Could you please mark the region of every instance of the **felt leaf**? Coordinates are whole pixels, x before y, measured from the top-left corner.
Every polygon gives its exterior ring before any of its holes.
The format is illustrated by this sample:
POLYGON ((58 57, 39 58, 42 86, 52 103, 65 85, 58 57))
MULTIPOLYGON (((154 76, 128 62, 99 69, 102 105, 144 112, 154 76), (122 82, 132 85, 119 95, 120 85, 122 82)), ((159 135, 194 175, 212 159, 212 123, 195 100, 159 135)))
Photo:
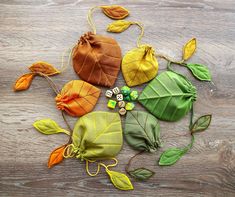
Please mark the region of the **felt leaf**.
POLYGON ((73 67, 78 76, 85 81, 92 84, 104 86, 109 87, 113 86, 117 78, 121 66, 122 56, 120 47, 117 42, 113 39, 108 37, 95 34, 89 32, 81 37, 80 40, 76 46, 73 51, 73 67))
POLYGON ((199 64, 193 64, 189 63, 191 64, 186 64, 186 66, 192 73, 196 78, 202 81, 211 81, 211 75, 209 70, 206 66, 199 64))
POLYGON ((101 111, 96 111, 87 114, 79 118, 74 128, 72 138, 72 142, 75 148, 74 151, 75 154, 78 154, 77 158, 81 158, 81 159, 85 158, 90 160, 107 159, 115 157, 120 151, 122 147, 123 141, 122 128, 121 121, 120 117, 118 113, 114 113, 101 111), (82 150, 78 152, 77 150, 82 150))
POLYGON ((43 119, 41 120, 35 121, 33 124, 34 127, 40 132, 44 134, 49 135, 59 133, 64 133, 68 135, 70 135, 70 132, 61 128, 54 120, 50 119, 43 119))
POLYGON ((183 60, 188 60, 194 53, 196 49, 196 38, 193 38, 187 42, 183 48, 183 60))
POLYGON ((160 126, 158 120, 152 115, 146 112, 142 111, 129 111, 127 114, 126 118, 125 123, 124 135, 127 142, 131 147, 137 150, 154 151, 160 146, 160 126))
POLYGON ((28 89, 30 86, 34 77, 34 74, 32 73, 27 73, 29 74, 25 74, 18 78, 15 83, 13 88, 15 92, 16 91, 20 91, 28 89))
POLYGON ((186 78, 180 75, 170 71, 165 71, 159 75, 148 84, 142 92, 138 99, 141 104, 150 112, 159 119, 167 121, 176 121, 180 119, 186 115, 192 107, 193 103, 196 99, 196 87, 193 86, 190 81, 186 78))
POLYGON ((208 114, 210 115, 205 115, 198 118, 192 126, 191 128, 191 132, 193 133, 206 130, 209 126, 211 122, 212 115, 208 114))
POLYGON ((108 32, 119 33, 124 31, 132 24, 134 23, 130 21, 121 20, 117 20, 119 21, 114 21, 114 22, 108 25, 107 30, 108 32))
POLYGON ((113 19, 122 19, 128 16, 129 15, 129 11, 123 7, 118 5, 112 5, 110 6, 100 6, 104 14, 109 17, 113 19))
POLYGON ((106 170, 106 171, 108 174, 110 178, 110 179, 115 187, 121 190, 133 190, 134 188, 130 180, 125 174, 114 171, 106 170))
POLYGON ((48 168, 54 167, 53 166, 58 164, 62 162, 64 158, 63 153, 65 149, 66 145, 67 146, 66 144, 64 145, 59 147, 52 151, 49 158, 48 163, 48 168))
POLYGON ((38 62, 36 62, 32 64, 29 68, 29 69, 31 72, 42 73, 49 76, 58 74, 61 72, 58 70, 50 64, 46 62, 40 61, 38 62))
POLYGON ((132 171, 129 171, 129 174, 136 179, 141 180, 146 180, 153 176, 155 173, 148 169, 144 168, 139 168, 132 171))
POLYGON ((160 157, 159 164, 161 166, 166 166, 173 165, 175 163, 187 152, 186 149, 175 148, 171 148, 162 153, 160 157))
POLYGON ((140 47, 132 49, 131 51, 127 52, 127 53, 123 58, 122 62, 122 66, 121 66, 124 78, 128 86, 132 87, 133 86, 139 85, 149 81, 154 78, 157 74, 158 70, 158 63, 156 57, 155 59, 155 54, 154 50, 151 46, 145 45, 141 45, 140 47))
POLYGON ((56 101, 57 107, 58 109, 66 111, 69 115, 74 116, 81 116, 91 111, 92 111, 98 100, 101 90, 90 84, 81 80, 73 80, 65 84, 65 85, 61 91, 61 93, 57 95, 55 99, 56 101))

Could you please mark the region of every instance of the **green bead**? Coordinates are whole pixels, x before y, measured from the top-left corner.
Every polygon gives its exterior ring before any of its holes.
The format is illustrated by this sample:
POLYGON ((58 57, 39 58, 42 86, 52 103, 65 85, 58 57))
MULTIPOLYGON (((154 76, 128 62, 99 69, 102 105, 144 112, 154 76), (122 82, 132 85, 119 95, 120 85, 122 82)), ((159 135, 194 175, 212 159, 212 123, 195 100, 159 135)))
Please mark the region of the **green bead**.
POLYGON ((130 102, 126 104, 125 109, 129 111, 134 109, 135 105, 136 104, 130 102))
POLYGON ((127 86, 123 86, 121 89, 121 93, 125 96, 129 95, 131 91, 129 87, 127 86))
POLYGON ((130 94, 131 100, 133 101, 137 100, 138 96, 138 91, 132 91, 130 94))
POLYGON ((107 107, 113 109, 116 107, 117 102, 115 100, 111 100, 111 98, 108 102, 107 107))
POLYGON ((131 97, 129 95, 125 95, 127 96, 124 96, 123 100, 126 101, 131 101, 131 97))

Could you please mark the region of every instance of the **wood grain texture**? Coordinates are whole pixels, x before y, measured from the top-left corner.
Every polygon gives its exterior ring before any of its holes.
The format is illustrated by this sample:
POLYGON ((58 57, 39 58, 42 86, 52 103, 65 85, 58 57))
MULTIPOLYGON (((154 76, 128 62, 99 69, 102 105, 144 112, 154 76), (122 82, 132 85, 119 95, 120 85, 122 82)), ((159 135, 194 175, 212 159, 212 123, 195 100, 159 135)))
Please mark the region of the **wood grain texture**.
MULTIPOLYGON (((88 0, 0 0, 0 151, 0 196, 98 196, 191 196, 195 197, 204 196, 235 196, 235 80, 234 76, 235 72, 235 0, 220 0, 134 0, 102 1, 88 0), (206 132, 197 134, 195 144, 192 150, 173 166, 169 167, 158 167, 156 162, 162 151, 170 146, 183 146, 189 142, 189 137, 173 137, 187 132, 188 117, 176 123, 160 122, 162 135, 166 138, 164 147, 155 154, 147 154, 140 156, 138 161, 134 161, 134 167, 145 166, 154 171, 156 175, 146 182, 133 182, 135 190, 126 192, 116 190, 109 181, 104 171, 96 177, 90 177, 85 173, 84 163, 69 158, 61 164, 51 169, 47 169, 47 160, 51 151, 68 140, 64 135, 45 136, 35 131, 32 126, 33 121, 47 117, 56 120, 60 125, 65 126, 60 115, 55 107, 54 94, 44 79, 36 77, 28 91, 16 93, 11 88, 16 78, 27 71, 26 67, 32 63, 39 60, 47 61, 59 68, 61 63, 61 54, 76 43, 80 36, 90 29, 86 20, 86 15, 89 8, 98 4, 120 4, 127 7, 131 13, 130 20, 143 21, 146 31, 142 42, 152 44, 157 51, 176 58, 180 58, 182 45, 189 39, 195 36, 198 40, 198 48, 196 53, 190 61, 207 65, 212 73, 214 85, 196 81, 189 72, 181 68, 176 69, 189 76, 198 89, 198 97, 195 107, 196 118, 208 112, 213 114, 212 124, 206 132)), ((136 27, 132 27, 127 31, 121 34, 110 34, 105 32, 105 27, 112 21, 97 10, 94 15, 98 33, 112 36, 120 43, 123 54, 135 46, 135 42, 140 30, 136 27)), ((127 161, 135 152, 125 143, 121 152, 118 156, 119 164, 115 169, 123 172, 127 161)), ((65 83, 73 79, 78 79, 71 66, 63 74, 53 77, 54 82, 61 88, 65 83)), ((107 110, 104 89, 95 110, 107 110)), ((125 85, 121 73, 115 85, 119 86, 125 85)), ((160 60, 160 72, 166 69, 166 63, 160 60)), ((73 125, 76 119, 71 117, 68 122, 73 125)), ((137 109, 143 109, 138 104, 137 109)))

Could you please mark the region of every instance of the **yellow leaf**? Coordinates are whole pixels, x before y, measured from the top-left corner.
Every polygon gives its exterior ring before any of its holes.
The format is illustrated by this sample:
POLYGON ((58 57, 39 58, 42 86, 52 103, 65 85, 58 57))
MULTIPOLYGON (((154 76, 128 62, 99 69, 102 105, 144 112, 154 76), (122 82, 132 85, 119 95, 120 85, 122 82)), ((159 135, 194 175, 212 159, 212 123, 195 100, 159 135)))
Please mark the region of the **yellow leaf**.
POLYGON ((123 7, 118 5, 113 5, 109 6, 101 6, 101 8, 104 14, 109 17, 113 19, 122 19, 128 16, 129 15, 129 11, 123 7))
POLYGON ((57 164, 61 163, 63 160, 64 159, 63 154, 64 150, 66 146, 67 145, 63 145, 59 147, 52 151, 49 158, 48 163, 48 168, 50 168, 57 164))
POLYGON ((110 177, 110 179, 115 187, 121 190, 133 190, 134 188, 131 182, 127 176, 125 174, 113 171, 111 171, 107 169, 106 171, 110 177))
POLYGON ((151 46, 147 45, 141 45, 140 47, 132 49, 131 51, 127 52, 127 54, 123 57, 122 64, 122 72, 125 80, 128 86, 132 87, 133 86, 139 85, 149 81, 154 78, 157 74, 158 70, 158 63, 156 57, 155 59, 155 54, 154 50, 151 46))
POLYGON ((25 74, 21 76, 21 77, 17 79, 15 83, 13 89, 15 90, 13 91, 18 91, 25 90, 29 88, 34 77, 34 74, 30 73, 26 74, 25 74))
POLYGON ((130 21, 121 20, 117 20, 119 21, 116 21, 108 25, 107 30, 108 32, 119 33, 124 31, 132 24, 134 23, 130 21))
POLYGON ((55 74, 59 74, 61 72, 55 68, 55 67, 48 63, 47 62, 39 61, 40 62, 33 63, 29 68, 29 69, 31 72, 35 72, 38 73, 36 72, 42 73, 48 76, 55 75, 55 74))
POLYGON ((196 38, 193 38, 187 42, 183 48, 183 60, 188 60, 194 53, 196 49, 196 38))

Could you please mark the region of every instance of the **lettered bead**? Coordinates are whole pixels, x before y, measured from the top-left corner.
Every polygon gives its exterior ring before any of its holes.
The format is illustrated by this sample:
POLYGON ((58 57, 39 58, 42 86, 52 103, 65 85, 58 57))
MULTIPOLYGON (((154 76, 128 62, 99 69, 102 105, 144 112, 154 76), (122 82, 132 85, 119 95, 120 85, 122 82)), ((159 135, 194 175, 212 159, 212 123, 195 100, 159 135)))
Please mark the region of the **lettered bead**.
POLYGON ((116 87, 112 89, 113 93, 116 95, 120 93, 120 91, 118 87, 116 87))
POLYGON ((107 90, 105 94, 106 97, 111 98, 113 94, 114 93, 110 90, 107 90))
POLYGON ((125 108, 121 108, 119 111, 120 116, 121 115, 125 115, 126 113, 126 109, 125 108))
POLYGON ((126 104, 125 101, 119 101, 118 104, 119 108, 124 108, 126 104))
POLYGON ((118 94, 117 93, 116 98, 118 101, 122 101, 123 99, 123 95, 122 94, 118 94))

